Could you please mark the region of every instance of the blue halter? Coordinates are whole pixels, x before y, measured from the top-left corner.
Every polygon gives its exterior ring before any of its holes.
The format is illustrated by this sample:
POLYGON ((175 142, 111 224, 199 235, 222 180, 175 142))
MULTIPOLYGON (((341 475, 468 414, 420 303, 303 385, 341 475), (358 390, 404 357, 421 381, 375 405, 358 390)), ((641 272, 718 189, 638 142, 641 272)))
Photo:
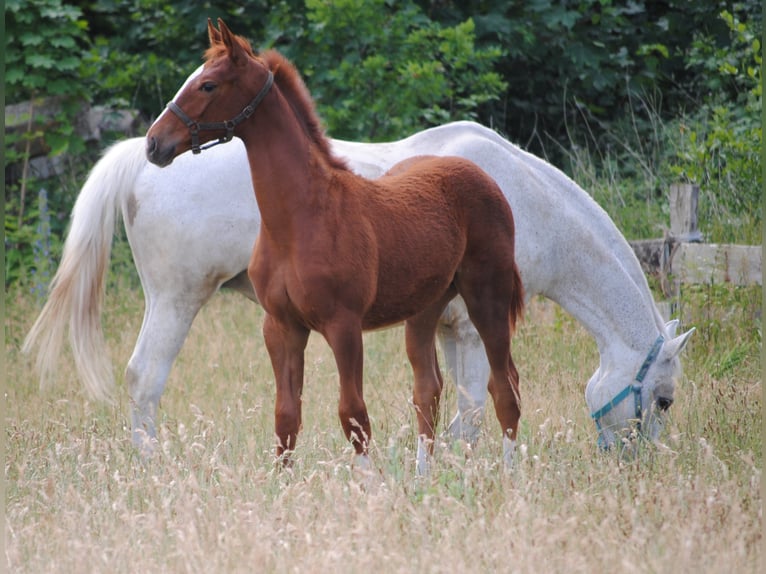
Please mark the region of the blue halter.
POLYGON ((643 416, 641 392, 642 388, 642 383, 651 365, 656 361, 660 350, 665 340, 661 334, 655 341, 652 347, 637 374, 634 381, 617 394, 614 398, 597 411, 591 413, 591 418, 595 421, 599 434, 598 444, 604 449, 608 448, 604 440, 600 420, 633 392, 635 399, 635 418, 637 421, 637 429, 640 434, 641 430, 641 424, 643 416))

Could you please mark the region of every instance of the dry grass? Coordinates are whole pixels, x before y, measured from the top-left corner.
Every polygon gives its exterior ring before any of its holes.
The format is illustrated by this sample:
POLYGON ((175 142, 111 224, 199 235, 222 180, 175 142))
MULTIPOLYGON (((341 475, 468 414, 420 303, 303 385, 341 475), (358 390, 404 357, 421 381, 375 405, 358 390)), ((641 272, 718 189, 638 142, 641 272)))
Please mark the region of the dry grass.
MULTIPOLYGON (((151 463, 142 465, 129 443, 126 391, 121 387, 122 404, 113 408, 84 401, 69 360, 63 362, 57 387, 40 392, 30 365, 17 354, 20 342, 35 316, 30 298, 10 294, 7 301, 6 542, 10 571, 17 572, 428 572, 760 572, 762 568, 761 493, 762 419, 758 329, 753 321, 760 294, 748 291, 707 293, 691 292, 683 309, 685 322, 699 327, 685 353, 686 376, 680 387, 663 448, 645 452, 629 465, 599 452, 583 397, 584 385, 598 362, 595 345, 587 333, 550 303, 534 302, 515 342, 515 357, 521 373, 524 405, 518 465, 509 476, 501 472, 499 434, 491 408, 479 447, 468 457, 459 445, 440 445, 432 477, 414 479, 414 413, 409 404, 410 378, 399 328, 366 336, 366 397, 374 426, 374 462, 381 476, 372 482, 350 470, 351 451, 345 443, 336 414, 337 386, 333 361, 322 339, 312 336, 307 361, 304 426, 291 472, 273 469, 273 385, 260 334, 261 310, 234 295, 218 295, 201 313, 173 370, 161 407, 161 450, 151 463)), ((142 302, 138 294, 125 291, 109 296, 105 327, 118 371, 125 367, 140 325, 142 302)), ((453 413, 455 395, 450 387, 445 394, 444 421, 453 413)))

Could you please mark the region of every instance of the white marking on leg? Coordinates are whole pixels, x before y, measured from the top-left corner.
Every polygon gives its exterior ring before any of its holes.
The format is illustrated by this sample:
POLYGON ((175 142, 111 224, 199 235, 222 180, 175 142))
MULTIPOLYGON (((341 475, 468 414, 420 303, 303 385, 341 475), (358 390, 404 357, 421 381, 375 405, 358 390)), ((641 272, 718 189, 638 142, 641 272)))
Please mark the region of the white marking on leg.
POLYGON ((511 470, 513 465, 513 461, 516 447, 516 441, 504 435, 503 440, 503 458, 504 464, 506 471, 511 470))
POLYGON ((367 472, 371 470, 372 466, 368 454, 356 454, 354 460, 353 467, 363 472, 367 472))
POLYGON ((428 476, 430 472, 430 456, 428 446, 430 441, 423 435, 419 435, 417 441, 416 470, 418 476, 428 476))

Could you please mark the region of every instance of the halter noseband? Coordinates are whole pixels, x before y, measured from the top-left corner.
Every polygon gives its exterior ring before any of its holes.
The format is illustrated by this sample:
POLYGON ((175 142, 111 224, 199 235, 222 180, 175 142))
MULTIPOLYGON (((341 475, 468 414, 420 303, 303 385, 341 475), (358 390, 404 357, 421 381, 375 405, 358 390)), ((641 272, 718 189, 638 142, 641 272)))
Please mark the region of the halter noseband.
POLYGON ((272 73, 269 69, 267 79, 264 85, 252 101, 236 116, 233 119, 221 122, 204 123, 200 123, 193 120, 172 100, 167 104, 167 108, 171 111, 189 128, 191 135, 191 149, 194 154, 199 154, 203 150, 208 149, 213 146, 231 141, 233 137, 234 128, 252 115, 257 107, 262 101, 268 93, 273 84, 274 78, 272 73), (219 130, 226 130, 226 134, 216 141, 212 141, 200 146, 199 141, 199 131, 217 131, 219 130))
POLYGON ((656 361, 660 350, 665 340, 661 334, 655 341, 647 356, 635 377, 634 382, 630 384, 617 394, 614 398, 601 408, 591 414, 591 418, 594 420, 599 432, 599 445, 603 448, 607 447, 603 439, 603 435, 600 420, 614 408, 624 400, 633 392, 635 400, 635 418, 637 421, 637 429, 640 434, 643 416, 641 392, 642 388, 642 383, 651 365, 656 361))

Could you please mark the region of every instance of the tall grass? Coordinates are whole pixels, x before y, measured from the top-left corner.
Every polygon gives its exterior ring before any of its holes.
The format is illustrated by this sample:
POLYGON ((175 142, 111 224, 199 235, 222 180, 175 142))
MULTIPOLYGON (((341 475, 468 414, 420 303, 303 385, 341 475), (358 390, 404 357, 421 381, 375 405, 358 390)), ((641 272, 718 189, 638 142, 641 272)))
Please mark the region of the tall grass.
MULTIPOLYGON (((514 355, 522 377, 523 415, 516 468, 509 474, 502 473, 500 433, 490 407, 478 447, 471 453, 462 445, 440 443, 431 477, 417 479, 414 472, 414 412, 409 403, 411 387, 401 328, 366 335, 366 397, 373 425, 373 479, 351 469, 352 451, 343 438, 336 412, 338 390, 332 357, 322 339, 312 335, 307 353, 303 427, 292 470, 279 472, 273 465, 273 384, 260 333, 261 309, 231 294, 220 294, 201 312, 173 370, 161 406, 159 453, 144 464, 129 444, 126 390, 120 390, 122 404, 112 408, 84 399, 69 360, 63 360, 56 387, 40 391, 29 363, 18 355, 19 344, 37 312, 32 295, 10 294, 7 309, 7 503, 6 531, 10 572, 355 572, 368 570, 392 572, 556 572, 620 570, 630 572, 761 572, 763 564, 761 519, 762 425, 756 313, 760 301, 757 289, 683 290, 681 320, 699 327, 684 354, 686 370, 661 447, 643 451, 637 461, 625 462, 597 450, 595 432, 583 399, 584 385, 599 361, 594 343, 584 330, 552 303, 534 300, 514 342, 514 355)), ((139 293, 123 288, 109 294, 104 326, 117 366, 125 366, 140 326, 142 304, 139 293)), ((454 412, 454 390, 446 388, 442 424, 454 412)))

